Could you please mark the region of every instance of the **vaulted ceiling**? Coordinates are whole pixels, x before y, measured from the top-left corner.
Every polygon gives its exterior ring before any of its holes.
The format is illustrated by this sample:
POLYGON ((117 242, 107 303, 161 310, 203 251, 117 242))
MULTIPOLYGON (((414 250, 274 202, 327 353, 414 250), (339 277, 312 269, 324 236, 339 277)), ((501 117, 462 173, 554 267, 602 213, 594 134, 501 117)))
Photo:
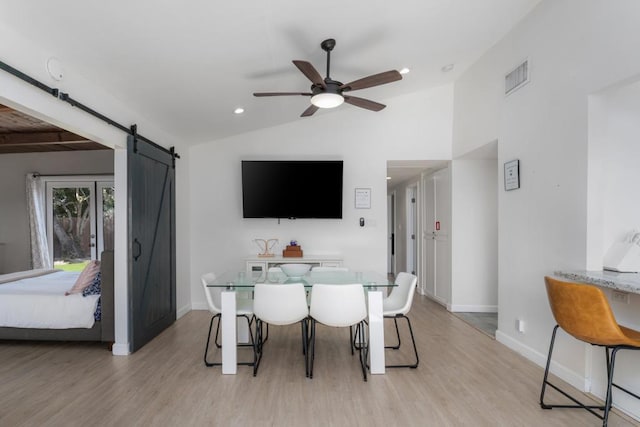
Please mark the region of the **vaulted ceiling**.
MULTIPOLYGON (((515 26, 540 0, 327 0, 318 3, 303 0, 177 1, 138 0, 134 1, 68 0, 33 2, 21 0, 3 0, 0 4, 0 24, 57 58, 65 72, 61 87, 73 88, 75 76, 81 75, 168 133, 187 143, 198 143, 300 120, 313 125, 315 117, 326 113, 338 116, 349 109, 373 118, 392 109, 394 97, 453 82, 471 64, 515 26), (326 38, 335 38, 337 44, 331 55, 331 78, 346 82, 377 73, 407 67, 412 70, 401 81, 358 91, 354 95, 387 104, 387 110, 372 112, 345 104, 333 110, 320 110, 313 117, 300 118, 300 114, 310 105, 308 96, 255 98, 253 92, 309 92, 310 81, 291 63, 293 59, 310 61, 324 77, 326 57, 319 44, 326 38), (244 107, 244 115, 233 115, 236 107, 244 107), (454 69, 442 71, 450 63, 454 69)), ((81 102, 94 106, 93 100, 83 98, 81 102)), ((35 58, 41 60, 44 68, 47 58, 35 58)))

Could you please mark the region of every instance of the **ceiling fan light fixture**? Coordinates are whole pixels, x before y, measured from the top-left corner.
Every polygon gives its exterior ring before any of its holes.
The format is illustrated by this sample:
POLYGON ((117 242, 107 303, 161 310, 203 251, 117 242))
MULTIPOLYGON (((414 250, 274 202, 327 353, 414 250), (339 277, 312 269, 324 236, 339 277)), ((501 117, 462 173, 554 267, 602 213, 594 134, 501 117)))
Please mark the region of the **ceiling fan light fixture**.
POLYGON ((334 108, 340 105, 344 102, 344 98, 342 95, 335 93, 328 93, 319 93, 311 97, 311 103, 317 107, 322 108, 334 108))

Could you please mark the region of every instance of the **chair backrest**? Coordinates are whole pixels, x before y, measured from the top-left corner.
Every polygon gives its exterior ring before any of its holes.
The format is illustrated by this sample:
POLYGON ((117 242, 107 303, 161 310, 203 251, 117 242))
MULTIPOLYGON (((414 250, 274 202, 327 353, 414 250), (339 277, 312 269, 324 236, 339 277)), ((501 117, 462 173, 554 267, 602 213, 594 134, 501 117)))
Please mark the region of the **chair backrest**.
POLYGON ((399 272, 394 282, 397 286, 392 289, 391 293, 384 303, 384 310, 386 311, 391 310, 406 315, 409 311, 411 307, 417 283, 417 278, 415 275, 405 272, 399 272))
POLYGON ((620 328, 611 309, 607 299, 602 290, 595 286, 562 281, 549 277, 545 277, 546 288, 552 313, 558 325, 569 334, 580 340, 597 345, 616 345, 633 344, 620 328))
POLYGON ((341 267, 315 266, 311 268, 312 272, 347 272, 350 270, 346 267, 341 267))
POLYGON ((342 327, 354 325, 365 319, 367 315, 364 290, 361 284, 332 285, 328 284, 314 284, 312 288, 310 314, 314 319, 325 325, 336 327, 342 327))
POLYGON ((211 272, 212 273, 206 273, 201 276, 201 280, 204 290, 207 301, 209 311, 214 314, 218 314, 221 313, 221 292, 223 288, 219 287, 210 287, 207 285, 215 281, 216 277, 215 273, 211 272))
POLYGON ((254 295, 253 310, 256 317, 261 320, 267 323, 277 325, 286 325, 298 322, 307 317, 309 312, 307 304, 305 289, 303 283, 297 283, 293 284, 256 284, 254 288, 254 295))

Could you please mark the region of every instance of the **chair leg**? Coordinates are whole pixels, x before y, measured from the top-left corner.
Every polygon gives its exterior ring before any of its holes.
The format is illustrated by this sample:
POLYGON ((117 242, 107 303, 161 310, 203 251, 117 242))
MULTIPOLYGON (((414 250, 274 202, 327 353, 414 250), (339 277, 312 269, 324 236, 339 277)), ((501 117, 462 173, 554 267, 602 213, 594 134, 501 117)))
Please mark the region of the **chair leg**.
POLYGON ((315 335, 316 323, 315 319, 311 319, 311 328, 310 337, 309 341, 310 345, 308 349, 308 376, 311 380, 313 377, 313 370, 315 351, 315 335))
POLYGON ((610 413, 612 402, 612 395, 613 375, 615 364, 615 360, 617 352, 621 347, 614 347, 611 353, 611 358, 609 364, 609 348, 605 348, 607 355, 607 365, 608 377, 607 392, 605 401, 605 405, 603 419, 603 426, 607 426, 609 413, 610 413))
POLYGON ((368 346, 367 341, 365 335, 366 331, 364 327, 364 323, 360 322, 357 327, 357 332, 359 329, 359 353, 361 368, 362 368, 363 378, 366 383, 367 380, 367 374, 366 372, 367 368, 368 346))
POLYGON ((261 360, 263 354, 262 349, 263 340, 262 335, 263 322, 259 319, 255 318, 255 328, 256 332, 255 334, 254 355, 253 376, 256 377, 257 373, 261 360))
POLYGON ((393 318, 397 337, 397 345, 389 346, 385 346, 386 349, 392 349, 397 350, 400 348, 401 344, 400 336, 397 321, 397 317, 395 317, 393 318))
POLYGON ((253 319, 251 319, 246 315, 241 315, 237 317, 242 317, 246 319, 248 323, 249 334, 251 342, 248 344, 238 344, 239 347, 246 347, 251 346, 253 350, 253 362, 238 362, 237 365, 249 366, 253 366, 255 367, 257 359, 258 353, 257 344, 252 331, 251 330, 251 326, 253 322, 253 319))
POLYGON ((303 355, 305 355, 306 357, 307 351, 306 346, 307 346, 306 342, 308 341, 306 323, 306 319, 304 319, 299 323, 301 323, 302 341, 302 349, 303 355))
POLYGON ((215 363, 207 361, 207 357, 209 346, 211 335, 212 328, 214 320, 218 317, 218 327, 219 329, 219 324, 220 314, 215 314, 217 315, 212 316, 210 322, 209 330, 208 332, 206 345, 204 355, 204 361, 205 365, 209 367, 217 365, 215 363))
POLYGON ((219 338, 220 322, 218 322, 217 325, 216 329, 216 333, 214 342, 217 348, 219 349, 221 348, 221 344, 219 342, 219 338))
MULTIPOLYGON (((548 379, 549 370, 556 336, 559 325, 556 325, 553 330, 544 376, 540 397, 540 405, 542 409, 565 408, 580 408, 586 410, 600 419, 604 419, 604 417, 592 409, 605 410, 605 406, 597 405, 584 405, 573 397, 553 384, 548 379), (573 402, 576 404, 574 405, 566 405, 546 404, 544 401, 544 397, 547 385, 551 387, 573 402)), ((612 378, 612 374, 608 376, 612 378)))
MULTIPOLYGON (((247 344, 237 344, 241 347, 252 346, 254 355, 252 362, 238 362, 237 365, 255 366, 257 358, 257 349, 253 334, 251 331, 252 319, 245 315, 237 316, 238 317, 243 317, 247 320, 250 334, 251 343, 247 344)), ((218 319, 218 323, 217 328, 219 329, 220 320, 221 314, 216 314, 211 318, 205 351, 204 356, 204 362, 207 367, 217 366, 221 366, 223 364, 220 362, 209 362, 207 358, 211 335, 213 323, 216 318, 218 319)))
MULTIPOLYGON (((350 337, 351 349, 351 353, 352 357, 354 355, 355 341, 354 335, 353 332, 353 326, 349 326, 350 337)), ((358 331, 359 324, 358 327, 356 329, 356 335, 357 337, 358 331)))
POLYGON ((303 351, 305 362, 305 376, 309 378, 308 356, 308 340, 307 323, 307 319, 303 319, 301 322, 302 327, 303 347, 303 351))
MULTIPOLYGON (((418 367, 419 362, 419 358, 412 327, 410 320, 407 316, 403 315, 399 315, 393 318, 396 323, 396 330, 398 333, 397 318, 399 317, 404 318, 407 322, 408 327, 410 332, 415 358, 415 362, 411 364, 391 365, 386 365, 385 368, 409 368, 414 369, 418 367)), ((398 335, 398 347, 384 347, 389 348, 397 349, 400 347, 400 343, 399 332, 398 335)))

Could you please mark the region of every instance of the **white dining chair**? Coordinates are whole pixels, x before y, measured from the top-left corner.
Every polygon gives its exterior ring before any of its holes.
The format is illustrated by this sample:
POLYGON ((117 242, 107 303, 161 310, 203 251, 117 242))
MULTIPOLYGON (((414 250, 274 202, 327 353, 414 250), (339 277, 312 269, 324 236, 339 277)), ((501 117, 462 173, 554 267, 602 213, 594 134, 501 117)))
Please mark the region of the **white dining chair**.
POLYGON ((400 367, 417 368, 419 361, 418 353, 410 320, 407 316, 411 308, 417 282, 417 276, 406 272, 399 272, 395 280, 396 287, 393 288, 389 296, 383 299, 383 318, 393 318, 395 327, 397 339, 397 344, 393 346, 386 346, 384 348, 398 350, 401 345, 400 335, 397 320, 403 317, 407 322, 412 342, 416 361, 410 364, 386 365, 387 368, 396 368, 400 367))
POLYGON ((313 284, 312 291, 310 313, 311 323, 308 370, 309 370, 309 378, 313 378, 313 372, 315 349, 316 322, 332 327, 350 327, 356 325, 361 333, 357 335, 359 339, 358 346, 360 360, 364 381, 367 381, 366 364, 368 347, 365 335, 364 321, 367 315, 364 290, 362 284, 343 284, 339 285, 321 284, 313 284))
POLYGON ((315 266, 310 270, 313 272, 348 272, 350 268, 344 267, 339 267, 319 266, 315 266))
MULTIPOLYGON (((209 285, 215 281, 216 277, 215 273, 206 273, 201 276, 201 280, 206 298, 209 312, 212 314, 207 339, 204 356, 204 362, 206 366, 221 366, 222 362, 211 362, 207 360, 208 353, 213 323, 217 319, 216 335, 214 340, 216 347, 221 348, 218 342, 218 336, 220 327, 221 309, 221 297, 222 287, 213 287, 209 285)), ((253 321, 253 300, 244 298, 238 298, 236 306, 236 316, 241 317, 247 320, 251 342, 250 344, 237 344, 242 347, 253 346, 253 362, 239 362, 238 365, 255 366, 257 358, 255 341, 251 329, 253 321)))
POLYGON ((280 326, 294 324, 300 322, 301 326, 303 354, 305 358, 305 374, 308 375, 307 354, 307 344, 308 340, 307 325, 309 312, 304 285, 300 283, 290 284, 256 284, 254 288, 254 312, 256 324, 256 338, 258 353, 258 358, 254 367, 254 376, 256 376, 262 358, 264 341, 263 338, 263 324, 280 326))

